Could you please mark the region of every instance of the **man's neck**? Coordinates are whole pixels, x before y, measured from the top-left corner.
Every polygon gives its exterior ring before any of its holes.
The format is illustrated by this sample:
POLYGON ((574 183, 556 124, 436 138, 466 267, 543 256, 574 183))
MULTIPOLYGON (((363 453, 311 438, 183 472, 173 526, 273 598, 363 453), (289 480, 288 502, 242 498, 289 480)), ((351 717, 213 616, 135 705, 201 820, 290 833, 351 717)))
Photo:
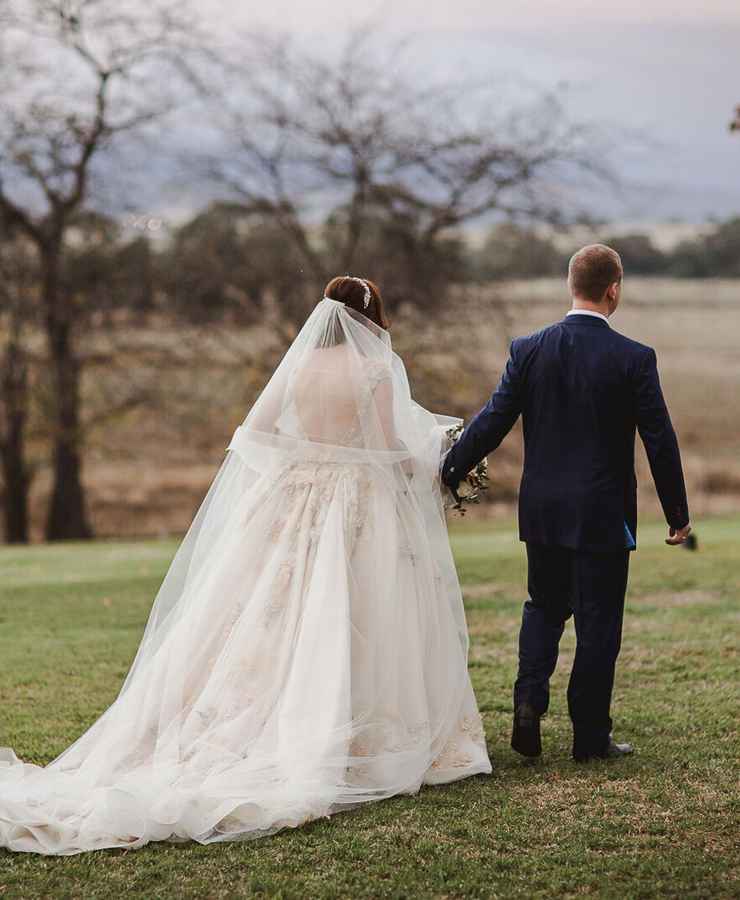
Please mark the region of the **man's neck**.
POLYGON ((598 313, 608 318, 610 314, 610 310, 607 304, 602 303, 598 303, 573 297, 572 300, 572 311, 586 311, 598 313))

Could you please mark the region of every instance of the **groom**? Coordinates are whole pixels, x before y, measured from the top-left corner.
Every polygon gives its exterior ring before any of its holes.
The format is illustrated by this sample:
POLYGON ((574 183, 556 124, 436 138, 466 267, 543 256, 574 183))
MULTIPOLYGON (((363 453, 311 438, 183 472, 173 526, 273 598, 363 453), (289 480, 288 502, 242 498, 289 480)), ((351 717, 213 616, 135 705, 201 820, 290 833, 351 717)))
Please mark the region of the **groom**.
POLYGON ((631 754, 630 744, 616 744, 611 735, 610 705, 616 660, 619 653, 630 550, 635 549, 637 518, 634 449, 636 429, 643 441, 669 530, 666 543, 673 546, 683 543, 691 530, 679 448, 660 386, 654 350, 613 331, 608 320, 619 305, 623 273, 620 256, 608 246, 597 244, 584 247, 570 259, 568 280, 573 306, 563 320, 530 336, 514 339, 502 379, 488 403, 474 418, 446 457, 441 478, 452 490, 479 461, 498 446, 522 413, 525 456, 519 499, 519 538, 526 543, 529 597, 524 606, 519 642, 519 669, 514 691, 513 749, 527 757, 541 755, 540 718, 548 708, 550 678, 556 666, 559 643, 567 618, 574 616, 577 644, 568 690, 568 707, 573 726, 573 758, 579 761, 631 754))

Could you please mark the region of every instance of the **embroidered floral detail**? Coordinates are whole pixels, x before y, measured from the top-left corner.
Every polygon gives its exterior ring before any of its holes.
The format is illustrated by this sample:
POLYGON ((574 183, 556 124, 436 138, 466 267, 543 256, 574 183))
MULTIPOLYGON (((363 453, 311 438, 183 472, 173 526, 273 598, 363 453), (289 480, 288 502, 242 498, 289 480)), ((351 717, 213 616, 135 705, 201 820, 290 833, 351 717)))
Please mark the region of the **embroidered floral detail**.
POLYGON ((372 726, 365 726, 361 734, 352 739, 349 750, 349 756, 368 757, 412 749, 420 744, 427 745, 429 738, 430 722, 426 720, 410 726, 406 726, 397 722, 385 722, 372 726))
POLYGON ((457 733, 446 742, 441 752, 432 763, 431 768, 443 770, 448 768, 465 767, 472 763, 473 757, 467 752, 462 749, 461 745, 468 741, 477 744, 483 744, 485 740, 484 731, 480 717, 465 716, 459 721, 457 733))
POLYGON ((480 716, 472 717, 468 716, 463 718, 461 725, 461 731, 469 736, 471 740, 476 742, 485 740, 485 734, 480 716))

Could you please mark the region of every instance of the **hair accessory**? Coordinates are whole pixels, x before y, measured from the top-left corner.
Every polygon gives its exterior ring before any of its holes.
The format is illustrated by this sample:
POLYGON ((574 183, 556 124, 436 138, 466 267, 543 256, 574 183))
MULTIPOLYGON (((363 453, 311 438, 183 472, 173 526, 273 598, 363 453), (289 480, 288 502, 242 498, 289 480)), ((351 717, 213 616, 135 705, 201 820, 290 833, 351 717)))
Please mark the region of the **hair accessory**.
POLYGON ((362 285, 364 289, 363 308, 367 309, 370 303, 372 295, 370 288, 366 280, 355 276, 348 275, 344 276, 350 280, 362 285))

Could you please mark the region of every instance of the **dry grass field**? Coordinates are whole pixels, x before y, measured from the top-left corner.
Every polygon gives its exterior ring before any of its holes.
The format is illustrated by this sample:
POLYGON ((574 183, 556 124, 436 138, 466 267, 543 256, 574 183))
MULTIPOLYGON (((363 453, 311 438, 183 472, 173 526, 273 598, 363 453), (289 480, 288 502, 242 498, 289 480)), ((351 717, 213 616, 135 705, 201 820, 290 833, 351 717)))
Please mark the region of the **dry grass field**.
MULTIPOLYGON (((140 384, 157 384, 156 398, 112 419, 91 432, 85 472, 94 527, 99 535, 161 535, 184 530, 215 471, 234 428, 241 422, 275 358, 282 337, 268 329, 241 332, 212 326, 186 337, 163 330, 130 332, 124 371, 140 384), (152 361, 151 347, 176 346, 171 367, 152 361)), ((665 392, 681 442, 694 517, 740 510, 740 281, 626 279, 622 306, 612 322, 617 330, 656 347, 665 392)), ((397 313, 392 329, 395 346, 405 359, 416 398, 431 409, 469 417, 485 400, 497 382, 511 336, 535 330, 561 317, 569 305, 563 281, 550 279, 504 283, 452 299, 448 307, 432 317, 415 310, 397 313)), ((487 506, 475 512, 480 515, 509 514, 516 497, 522 443, 518 427, 491 460, 493 486, 487 506)), ((45 448, 41 442, 34 448, 41 465, 33 493, 35 532, 39 536, 48 488, 45 448)), ((105 365, 88 373, 85 389, 90 407, 104 407, 113 390, 100 391, 109 376, 105 365)), ((642 510, 652 514, 659 510, 642 452, 638 453, 642 510)))
MULTIPOLYGON (((622 333, 656 348, 663 386, 682 447, 693 508, 698 515, 725 511, 740 506, 740 281, 689 281, 627 278, 625 283, 623 303, 614 318, 613 326, 622 333)), ((517 318, 515 332, 525 332, 536 329, 554 318, 562 307, 562 286, 549 280, 507 285, 503 289, 522 315, 517 318)), ((640 453, 640 476, 644 487, 642 500, 652 510, 657 509, 644 456, 640 453)))

